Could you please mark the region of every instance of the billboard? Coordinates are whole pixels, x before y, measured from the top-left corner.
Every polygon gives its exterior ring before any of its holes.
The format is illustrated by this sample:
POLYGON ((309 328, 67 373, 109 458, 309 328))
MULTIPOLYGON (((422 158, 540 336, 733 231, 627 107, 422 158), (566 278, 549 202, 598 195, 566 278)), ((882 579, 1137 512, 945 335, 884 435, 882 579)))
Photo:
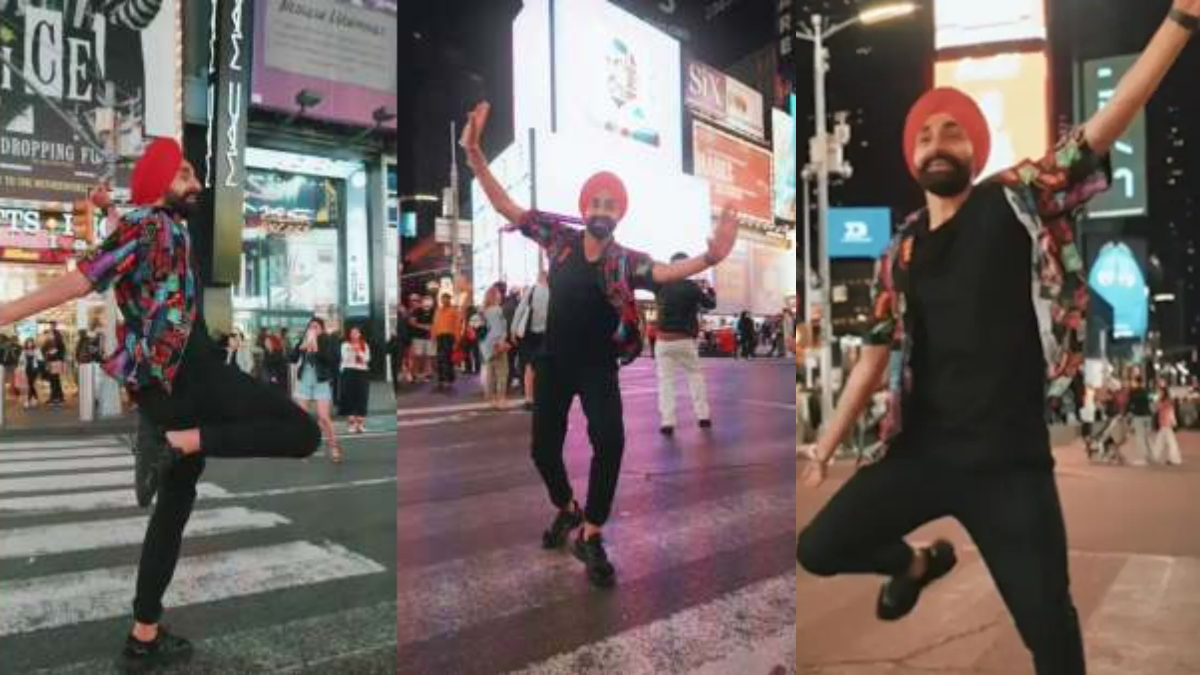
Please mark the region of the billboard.
POLYGON ((711 187, 711 209, 718 216, 727 205, 733 208, 741 220, 772 221, 771 153, 763 149, 697 121, 693 128, 695 176, 708 180, 711 187))
MULTIPOLYGON (((485 290, 497 281, 505 281, 514 286, 524 286, 535 282, 539 263, 539 249, 519 234, 504 234, 501 229, 508 223, 490 204, 478 180, 473 180, 471 186, 472 260, 472 278, 475 299, 481 303, 485 290)), ((516 203, 525 206, 532 204, 532 161, 529 142, 519 136, 516 141, 493 159, 490 166, 492 173, 516 203)))
MULTIPOLYGON (((1089 203, 1088 214, 1090 218, 1121 217, 1144 215, 1147 211, 1146 140, 1145 110, 1139 110, 1129 127, 1113 145, 1110 154, 1113 169, 1111 189, 1097 196, 1089 203)), ((1088 119, 1107 104, 1113 96, 1118 83, 1137 58, 1135 54, 1087 61, 1083 64, 1082 97, 1079 107, 1083 112, 1084 119, 1088 119)))
POLYGON ((796 223, 797 178, 796 117, 774 108, 772 112, 774 197, 773 210, 775 218, 796 223))
POLYGON ((713 122, 720 126, 736 131, 761 141, 765 139, 763 95, 751 87, 703 63, 689 60, 686 65, 685 104, 697 115, 713 122))
MULTIPOLYGON (((554 132, 575 137, 579 148, 611 147, 675 170, 682 170, 682 101, 681 58, 679 42, 606 0, 574 0, 554 3, 553 36, 555 48, 553 52, 554 132)), ((521 69, 520 54, 516 54, 515 68, 521 69)))
MULTIPOLYGON (((147 137, 179 135, 178 5, 174 2, 153 3, 156 9, 129 13, 118 3, 79 3, 78 11, 39 7, 27 2, 0 2, 0 48, 14 65, 12 71, 0 65, 0 195, 7 199, 41 202, 68 202, 85 195, 107 171, 106 156, 94 147, 115 147, 122 156, 137 156, 147 137), (39 97, 39 93, 72 117, 76 130, 39 97), (117 115, 105 100, 110 87, 116 93, 117 115)), ((129 175, 128 168, 118 173, 115 184, 125 187, 129 175)))
POLYGON ((1002 2, 989 3, 976 0, 934 0, 935 46, 937 50, 997 43, 1037 40, 1047 39, 1045 0, 1006 0, 1002 2))
POLYGON ((266 222, 277 221, 303 223, 318 226, 327 226, 341 222, 340 180, 250 167, 247 171, 244 211, 248 228, 266 222))
MULTIPOLYGON (((252 104, 289 113, 299 111, 296 96, 303 89, 320 95, 322 102, 304 114, 314 118, 361 126, 375 126, 374 111, 382 107, 394 115, 397 111, 398 22, 395 2, 351 0, 255 0, 252 104)), ((395 129, 394 120, 385 125, 395 129)))
POLYGON ((1026 159, 1040 159, 1051 147, 1047 97, 1048 77, 1048 61, 1045 52, 1022 52, 936 62, 935 67, 935 86, 951 86, 966 92, 978 103, 988 122, 991 135, 991 154, 987 165, 981 175, 982 179, 1026 159))
POLYGON ((1145 277, 1134 252, 1127 243, 1116 241, 1110 241, 1102 246, 1097 253, 1089 272, 1089 287, 1112 308, 1112 334, 1115 339, 1144 338, 1148 327, 1149 301, 1149 289, 1145 277))
POLYGON ((828 255, 831 259, 848 258, 875 258, 881 255, 890 241, 892 229, 891 214, 890 209, 882 207, 862 208, 848 208, 834 207, 829 209, 828 255))

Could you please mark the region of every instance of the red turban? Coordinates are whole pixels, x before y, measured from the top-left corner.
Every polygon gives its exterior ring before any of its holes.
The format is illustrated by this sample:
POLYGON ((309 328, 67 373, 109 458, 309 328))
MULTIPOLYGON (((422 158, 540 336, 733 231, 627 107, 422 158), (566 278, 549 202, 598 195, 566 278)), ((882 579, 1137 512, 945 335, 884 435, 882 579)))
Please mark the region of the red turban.
POLYGON ((628 210, 628 198, 625 186, 619 177, 612 173, 606 171, 597 173, 588 179, 581 189, 579 200, 579 208, 581 214, 585 213, 593 197, 600 192, 608 192, 617 202, 617 209, 616 220, 621 220, 628 210))
POLYGON ((932 89, 921 96, 909 111, 905 125, 903 139, 906 164, 915 177, 918 170, 913 163, 913 157, 918 137, 924 124, 934 115, 944 113, 950 116, 961 126, 972 143, 974 149, 973 176, 977 177, 986 166, 990 152, 990 132, 986 119, 977 104, 966 94, 954 88, 944 87, 932 89))
POLYGON ((182 151, 179 145, 173 138, 158 138, 150 143, 133 169, 131 180, 132 201, 134 205, 143 206, 154 204, 166 194, 178 171, 183 159, 182 151))

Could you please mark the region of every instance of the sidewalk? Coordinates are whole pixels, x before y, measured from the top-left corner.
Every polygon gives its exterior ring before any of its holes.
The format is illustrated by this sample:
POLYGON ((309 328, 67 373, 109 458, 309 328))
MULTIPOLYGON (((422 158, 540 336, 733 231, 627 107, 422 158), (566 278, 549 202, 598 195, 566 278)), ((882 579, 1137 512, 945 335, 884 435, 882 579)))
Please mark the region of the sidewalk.
MULTIPOLYGON (((129 412, 116 417, 98 418, 91 422, 80 422, 78 402, 70 399, 65 406, 55 408, 44 406, 28 410, 23 409, 10 398, 7 403, 4 425, 0 427, 0 438, 8 439, 93 436, 99 434, 121 434, 132 433, 136 424, 136 416, 129 412)), ((371 381, 368 428, 373 431, 380 429, 378 418, 393 422, 397 403, 390 384, 384 381, 371 381)))

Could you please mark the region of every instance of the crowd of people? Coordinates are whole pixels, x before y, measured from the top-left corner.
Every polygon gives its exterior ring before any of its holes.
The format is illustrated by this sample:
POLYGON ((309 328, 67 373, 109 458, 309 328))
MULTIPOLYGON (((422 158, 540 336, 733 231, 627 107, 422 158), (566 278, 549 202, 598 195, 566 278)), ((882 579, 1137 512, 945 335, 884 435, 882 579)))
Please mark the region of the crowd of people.
POLYGON ((0 333, 0 363, 5 369, 3 388, 4 395, 20 400, 25 409, 36 407, 42 404, 57 407, 67 403, 69 386, 79 380, 78 371, 80 365, 100 361, 103 353, 103 334, 80 329, 77 333, 64 332, 54 321, 38 338, 29 337, 23 340, 14 334, 0 333))

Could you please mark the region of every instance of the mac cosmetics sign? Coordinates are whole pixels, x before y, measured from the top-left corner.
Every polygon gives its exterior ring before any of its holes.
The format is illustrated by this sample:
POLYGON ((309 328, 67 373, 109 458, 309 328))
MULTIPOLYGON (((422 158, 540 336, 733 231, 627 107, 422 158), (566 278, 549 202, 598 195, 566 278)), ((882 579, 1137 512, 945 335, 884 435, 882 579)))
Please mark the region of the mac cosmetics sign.
POLYGON ((831 259, 850 259, 875 258, 882 254, 889 242, 891 235, 891 216, 890 209, 881 207, 873 208, 829 208, 829 219, 828 253, 831 259))
POLYGON ((1118 242, 1108 242, 1098 253, 1089 276, 1089 286, 1112 307, 1113 316, 1112 327, 1113 337, 1117 339, 1143 338, 1147 330, 1149 306, 1149 293, 1145 278, 1129 245, 1118 242))
POLYGON ((212 21, 214 40, 209 63, 208 136, 205 178, 213 229, 211 265, 211 282, 217 284, 234 284, 239 281, 241 265, 247 123, 247 113, 250 100, 251 50, 246 31, 253 25, 253 0, 214 0, 212 21))

